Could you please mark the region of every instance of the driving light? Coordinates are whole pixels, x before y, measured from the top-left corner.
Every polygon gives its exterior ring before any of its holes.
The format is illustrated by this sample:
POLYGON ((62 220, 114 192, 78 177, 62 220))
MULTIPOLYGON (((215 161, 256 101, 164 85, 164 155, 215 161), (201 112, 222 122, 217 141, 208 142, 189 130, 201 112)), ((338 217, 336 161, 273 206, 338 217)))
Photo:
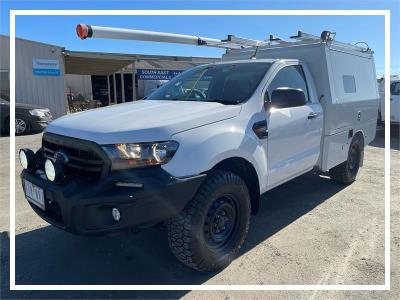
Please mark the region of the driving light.
POLYGON ((19 158, 21 165, 24 169, 28 169, 32 170, 34 168, 35 162, 35 155, 33 151, 29 149, 20 149, 19 154, 19 158))
POLYGON ((56 171, 55 164, 49 159, 47 159, 45 163, 45 173, 47 177, 48 180, 54 182, 56 178, 56 171))
POLYGON ((52 182, 56 182, 57 183, 65 179, 64 164, 64 162, 56 159, 57 160, 50 159, 46 159, 44 166, 45 173, 48 180, 52 182))
POLYGON ((166 141, 168 142, 144 143, 133 143, 109 145, 102 146, 103 148, 112 161, 112 169, 115 170, 130 168, 134 168, 158 165, 164 164, 171 160, 178 148, 179 144, 175 141, 166 141))

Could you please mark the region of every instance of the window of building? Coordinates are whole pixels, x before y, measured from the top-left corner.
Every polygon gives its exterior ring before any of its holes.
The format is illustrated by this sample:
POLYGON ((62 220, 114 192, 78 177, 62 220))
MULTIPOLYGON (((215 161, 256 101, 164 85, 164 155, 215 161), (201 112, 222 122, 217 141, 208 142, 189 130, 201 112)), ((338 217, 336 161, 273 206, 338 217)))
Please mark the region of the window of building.
POLYGON ((9 76, 9 71, 7 70, 0 70, 0 97, 4 100, 10 101, 9 100, 10 85, 9 76))

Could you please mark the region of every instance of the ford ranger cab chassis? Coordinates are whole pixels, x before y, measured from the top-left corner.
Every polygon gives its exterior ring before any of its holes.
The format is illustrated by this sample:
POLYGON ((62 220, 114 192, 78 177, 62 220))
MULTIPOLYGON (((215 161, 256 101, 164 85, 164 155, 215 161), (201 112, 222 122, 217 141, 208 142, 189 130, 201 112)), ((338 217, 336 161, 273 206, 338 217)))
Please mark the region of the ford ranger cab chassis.
POLYGON ((26 197, 34 211, 50 224, 72 233, 84 235, 109 233, 134 228, 143 228, 162 223, 167 225, 170 248, 177 258, 186 265, 200 271, 210 271, 224 268, 235 258, 245 240, 249 227, 251 215, 258 212, 262 193, 314 169, 329 174, 333 181, 345 184, 354 182, 362 164, 364 147, 374 140, 379 99, 372 50, 334 41, 332 32, 323 32, 320 38, 299 32, 294 42, 256 41, 230 36, 225 41, 187 36, 83 25, 79 25, 77 31, 81 38, 95 37, 152 40, 220 47, 227 49, 221 62, 195 67, 180 74, 156 90, 143 100, 67 115, 51 122, 43 136, 42 147, 36 153, 28 149, 20 149, 20 161, 24 168, 21 177, 26 197))

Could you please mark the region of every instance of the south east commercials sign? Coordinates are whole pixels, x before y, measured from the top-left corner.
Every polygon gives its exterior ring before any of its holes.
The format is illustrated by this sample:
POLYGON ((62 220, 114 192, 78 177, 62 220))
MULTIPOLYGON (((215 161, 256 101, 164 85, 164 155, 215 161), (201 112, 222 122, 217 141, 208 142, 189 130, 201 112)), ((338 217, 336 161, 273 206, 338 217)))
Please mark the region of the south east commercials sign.
POLYGON ((137 76, 138 80, 169 80, 176 76, 177 75, 183 72, 184 71, 178 70, 165 70, 145 69, 137 69, 137 76))
POLYGON ((60 76, 60 67, 59 62, 58 60, 42 59, 34 59, 32 60, 33 66, 33 75, 36 76, 60 76))

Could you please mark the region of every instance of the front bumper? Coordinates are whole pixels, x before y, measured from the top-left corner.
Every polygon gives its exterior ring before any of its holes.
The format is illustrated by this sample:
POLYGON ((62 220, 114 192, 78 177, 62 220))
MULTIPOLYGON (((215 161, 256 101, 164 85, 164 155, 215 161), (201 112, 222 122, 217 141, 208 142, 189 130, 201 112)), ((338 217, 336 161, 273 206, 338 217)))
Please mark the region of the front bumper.
POLYGON ((37 121, 35 122, 31 122, 31 130, 40 130, 40 131, 44 129, 48 126, 49 122, 45 121, 37 121))
POLYGON ((103 179, 93 183, 89 183, 76 180, 70 180, 63 185, 55 184, 27 170, 21 172, 21 179, 26 180, 44 189, 45 203, 45 211, 35 205, 28 202, 36 213, 48 223, 72 233, 83 235, 108 233, 131 228, 147 227, 177 216, 189 200, 193 197, 206 175, 201 175, 183 179, 174 178, 160 167, 137 169, 111 173, 103 179), (118 182, 128 182, 143 183, 143 188, 119 187, 114 184, 118 182), (112 208, 116 208, 120 211, 121 217, 119 221, 115 221, 112 215, 112 208))

